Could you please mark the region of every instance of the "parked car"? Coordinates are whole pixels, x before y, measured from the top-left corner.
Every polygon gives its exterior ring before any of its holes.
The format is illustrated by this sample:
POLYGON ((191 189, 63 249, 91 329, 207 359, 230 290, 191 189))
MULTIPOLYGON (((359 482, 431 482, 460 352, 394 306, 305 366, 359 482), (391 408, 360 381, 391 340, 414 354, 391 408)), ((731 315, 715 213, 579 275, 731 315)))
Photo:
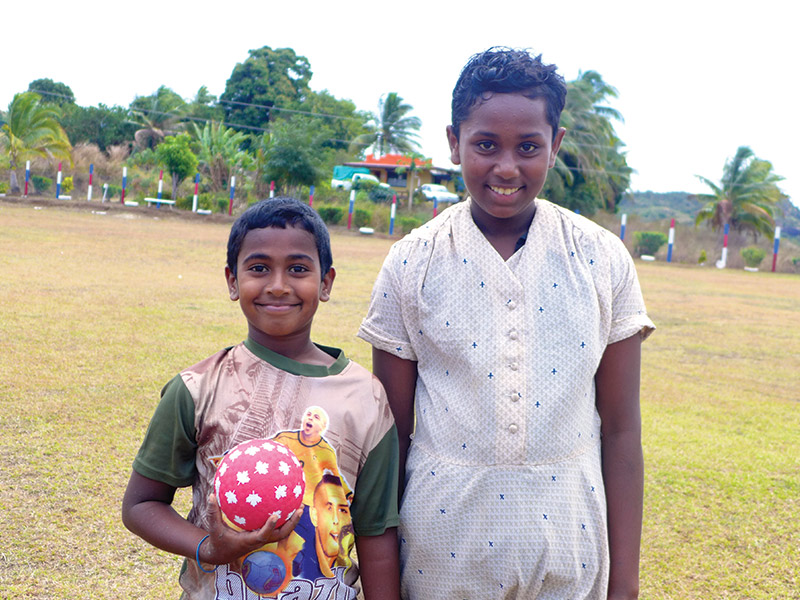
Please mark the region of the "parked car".
POLYGON ((444 185, 438 184, 423 184, 417 191, 423 194, 424 197, 429 201, 445 202, 452 203, 458 202, 460 199, 458 195, 448 190, 444 185))
POLYGON ((379 186, 389 188, 389 184, 381 183, 378 178, 371 174, 365 169, 355 168, 343 166, 335 166, 333 179, 331 181, 331 189, 341 189, 350 190, 353 186, 357 189, 362 181, 369 181, 379 186))

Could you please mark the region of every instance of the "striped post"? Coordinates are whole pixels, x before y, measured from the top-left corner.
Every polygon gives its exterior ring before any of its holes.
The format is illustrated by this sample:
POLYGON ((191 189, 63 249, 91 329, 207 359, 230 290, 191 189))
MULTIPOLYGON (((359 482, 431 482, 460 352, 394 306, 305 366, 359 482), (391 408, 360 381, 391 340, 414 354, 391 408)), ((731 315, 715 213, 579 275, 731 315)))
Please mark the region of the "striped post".
POLYGON ((433 217, 436 217, 438 213, 438 201, 436 197, 434 197, 433 202, 433 217))
POLYGON ((668 241, 668 245, 667 262, 671 262, 672 256, 672 252, 674 243, 675 231, 675 219, 672 217, 670 225, 668 241))
POLYGON ((194 191, 192 208, 192 212, 197 212, 198 206, 198 194, 199 180, 200 176, 197 172, 195 178, 194 184, 195 183, 194 191))
POLYGON ((87 201, 91 201, 92 197, 93 175, 94 165, 90 163, 89 172, 89 177, 87 193, 87 201))
POLYGON ((232 214, 232 208, 235 191, 235 176, 234 174, 231 178, 230 195, 228 213, 230 217, 232 214))
POLYGON ((624 242, 625 236, 627 218, 627 214, 622 214, 621 219, 620 239, 624 242))
POLYGON ((355 194, 356 194, 355 190, 351 189, 350 194, 349 201, 348 222, 347 229, 349 230, 351 229, 353 212, 354 208, 355 194))
POLYGON ((58 199, 61 195, 62 172, 62 164, 63 163, 59 162, 57 177, 56 192, 56 199, 58 199))
MULTIPOLYGON (((159 177, 157 195, 157 199, 160 200, 162 199, 163 181, 163 169, 161 169, 159 173, 159 177)), ((160 208, 160 202, 159 201, 155 207, 160 208)))
POLYGON ((313 206, 314 191, 315 189, 314 185, 311 185, 310 187, 309 202, 309 206, 313 206))
POLYGON ((772 272, 776 271, 777 260, 778 256, 780 241, 780 237, 781 229, 779 225, 775 230, 774 242, 773 255, 772 268, 772 272))
POLYGON ((30 160, 26 161, 25 179, 24 196, 27 197, 28 193, 29 184, 30 178, 30 160))
POLYGON ((722 253, 721 258, 716 264, 717 268, 721 269, 726 267, 728 250, 729 223, 726 223, 724 227, 724 232, 722 253))
POLYGON ((270 184, 270 190, 269 197, 270 199, 274 198, 275 181, 271 181, 270 184))
POLYGON ((395 219, 396 215, 397 195, 393 194, 390 216, 389 235, 393 234, 395 219))
POLYGON ((123 167, 122 187, 121 194, 121 198, 120 203, 124 205, 125 201, 125 196, 127 181, 127 167, 123 167))
POLYGON ((104 183, 103 186, 103 194, 101 202, 105 203, 107 201, 108 183, 104 183))

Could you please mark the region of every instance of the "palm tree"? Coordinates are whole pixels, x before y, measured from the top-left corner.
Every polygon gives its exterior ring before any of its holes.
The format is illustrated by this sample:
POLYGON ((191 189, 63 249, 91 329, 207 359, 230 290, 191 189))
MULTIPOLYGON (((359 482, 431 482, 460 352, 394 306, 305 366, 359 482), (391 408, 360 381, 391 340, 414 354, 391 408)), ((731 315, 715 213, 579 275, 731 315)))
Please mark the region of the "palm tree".
POLYGON ((770 239, 774 236, 775 217, 779 209, 778 204, 784 196, 776 184, 784 179, 773 172, 771 163, 757 158, 749 147, 740 146, 733 158, 726 162, 721 180, 718 184, 702 176, 696 176, 711 189, 711 193, 696 195, 695 198, 704 203, 696 218, 696 225, 707 221, 715 231, 728 225, 736 231, 752 233, 755 242, 760 232, 770 239))
POLYGON ((418 117, 406 116, 414 109, 411 105, 404 103, 402 98, 396 92, 392 92, 380 97, 377 113, 370 113, 370 120, 366 126, 368 132, 357 136, 350 145, 352 151, 371 145, 374 153, 380 156, 388 152, 411 153, 420 149, 418 139, 421 122, 418 117))
POLYGON ((0 128, 0 151, 8 155, 10 168, 10 187, 12 193, 19 193, 20 189, 18 184, 16 170, 21 163, 29 158, 36 157, 70 160, 71 145, 66 134, 58 121, 61 113, 56 104, 41 104, 41 96, 32 92, 23 92, 15 95, 6 114, 6 121, 0 128))
POLYGON ((134 134, 136 145, 140 148, 154 148, 169 135, 176 134, 181 130, 183 125, 181 122, 187 111, 187 104, 181 97, 169 88, 162 85, 150 96, 136 98, 131 105, 131 117, 133 122, 141 127, 134 134))
POLYGON ((201 169, 213 192, 219 192, 225 190, 232 175, 237 168, 249 168, 252 159, 248 153, 241 148, 247 138, 246 134, 227 127, 221 123, 210 121, 201 129, 194 123, 193 128, 200 147, 198 156, 201 169))

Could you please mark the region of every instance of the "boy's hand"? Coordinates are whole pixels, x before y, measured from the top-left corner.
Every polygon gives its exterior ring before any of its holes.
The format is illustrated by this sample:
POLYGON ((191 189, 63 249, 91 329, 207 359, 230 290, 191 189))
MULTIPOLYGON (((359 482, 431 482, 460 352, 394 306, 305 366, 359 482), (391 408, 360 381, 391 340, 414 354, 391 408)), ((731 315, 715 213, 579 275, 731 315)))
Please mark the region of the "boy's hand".
POLYGON ((271 516, 260 530, 250 531, 238 531, 227 525, 224 521, 214 494, 210 494, 209 499, 209 507, 211 519, 211 528, 208 539, 200 546, 200 553, 201 561, 211 564, 227 564, 270 543, 276 542, 288 536, 294 529, 302 516, 303 506, 298 509, 287 522, 278 528, 274 528, 278 517, 271 516))

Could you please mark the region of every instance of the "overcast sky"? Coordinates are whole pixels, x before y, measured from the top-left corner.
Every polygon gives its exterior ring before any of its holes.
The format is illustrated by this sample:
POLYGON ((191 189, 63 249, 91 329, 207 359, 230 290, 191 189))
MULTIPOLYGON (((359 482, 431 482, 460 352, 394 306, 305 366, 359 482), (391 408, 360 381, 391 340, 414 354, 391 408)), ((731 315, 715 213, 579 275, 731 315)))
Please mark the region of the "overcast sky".
POLYGON ((695 174, 719 181, 724 165, 740 145, 748 145, 786 179, 780 187, 800 205, 800 121, 798 117, 800 40, 796 7, 785 0, 734 1, 679 0, 657 3, 623 0, 554 2, 525 1, 393 2, 270 1, 178 2, 143 0, 126 3, 42 0, 29 3, 17 2, 3 8, 3 54, 0 60, 0 106, 4 107, 34 79, 47 77, 71 86, 79 105, 129 105, 135 96, 152 94, 162 83, 189 100, 203 84, 219 97, 236 63, 245 61, 249 49, 290 47, 309 60, 313 74, 310 87, 353 100, 359 109, 376 110, 380 95, 394 90, 411 105, 422 122, 422 151, 438 165, 450 166, 445 133, 452 89, 461 67, 472 54, 493 45, 529 48, 557 65, 569 81, 581 71, 595 70, 620 93, 612 104, 626 119, 615 127, 626 146, 634 190, 704 192, 695 174))

